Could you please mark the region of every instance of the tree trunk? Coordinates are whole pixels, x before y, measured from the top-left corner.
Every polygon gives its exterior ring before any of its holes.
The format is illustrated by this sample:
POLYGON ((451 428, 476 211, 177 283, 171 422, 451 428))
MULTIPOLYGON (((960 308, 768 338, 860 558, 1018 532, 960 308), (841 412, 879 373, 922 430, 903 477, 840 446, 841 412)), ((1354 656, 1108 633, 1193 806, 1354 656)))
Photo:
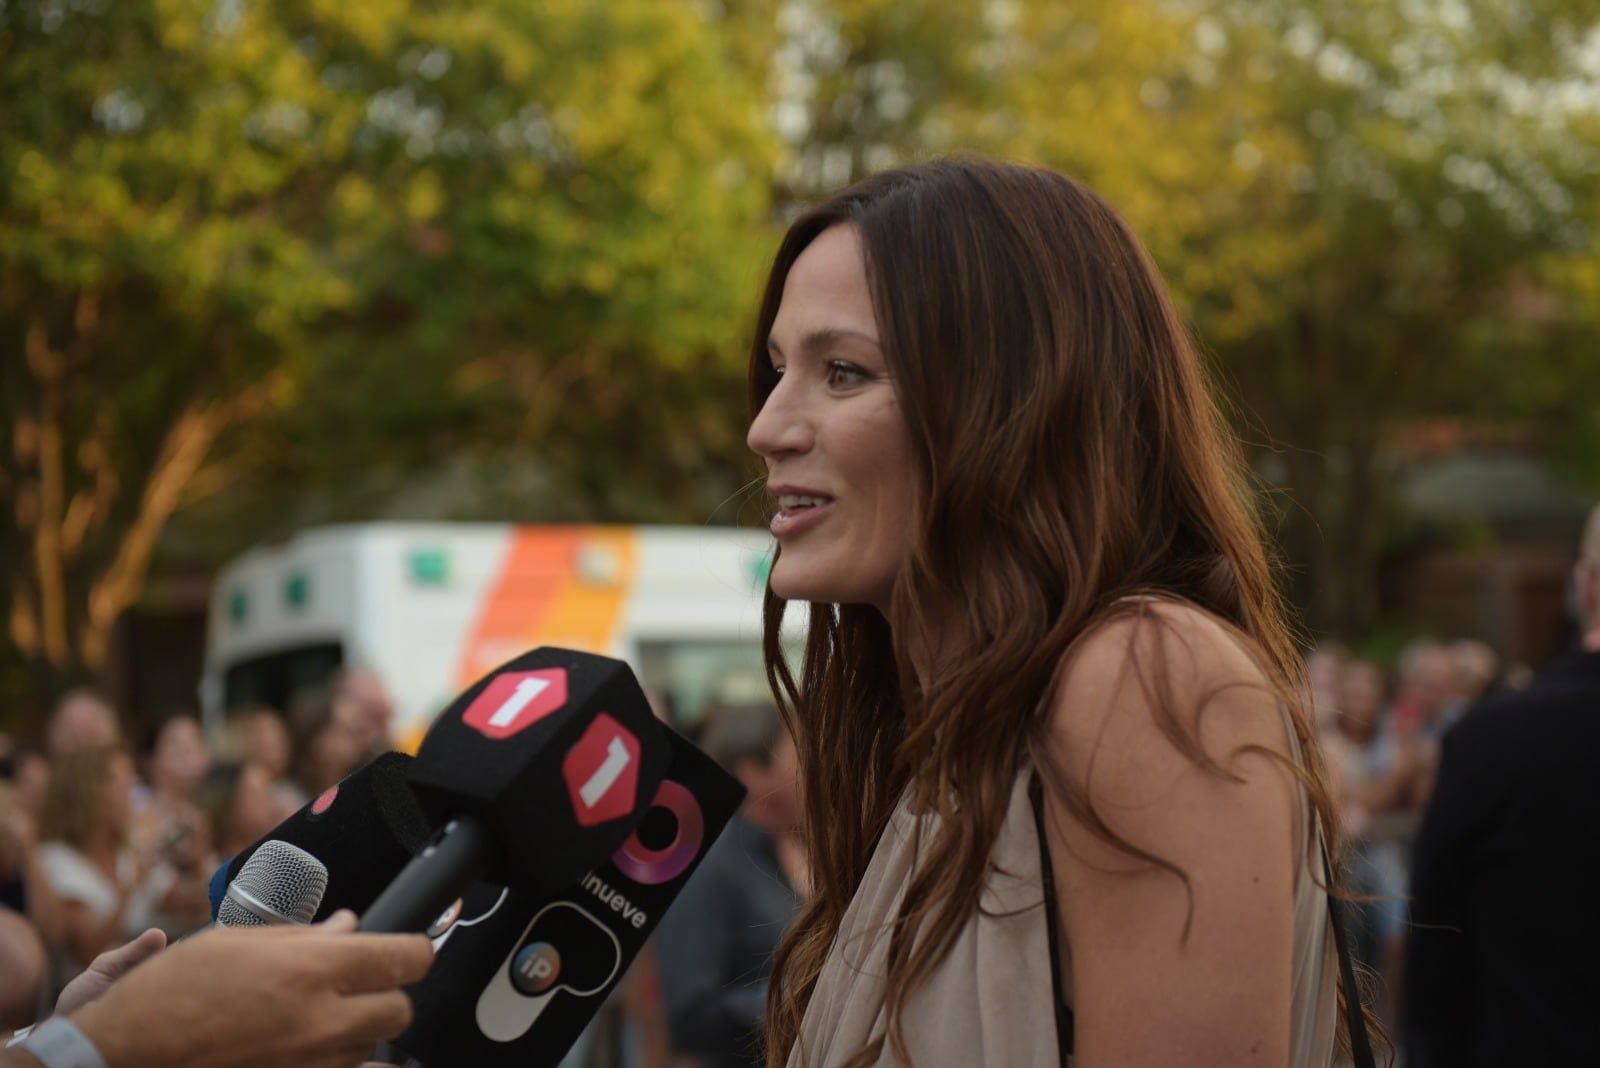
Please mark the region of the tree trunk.
POLYGON ((244 393, 221 398, 194 396, 173 416, 147 465, 123 455, 121 468, 137 497, 123 494, 110 442, 115 439, 115 408, 99 398, 89 379, 96 371, 89 349, 98 319, 98 303, 90 294, 78 294, 69 321, 53 331, 44 310, 29 316, 24 331, 25 362, 13 384, 11 454, 3 482, 15 511, 16 527, 3 541, 8 601, 5 621, 11 644, 0 656, 0 695, 25 735, 38 727, 50 704, 65 687, 97 678, 104 668, 113 626, 141 595, 159 538, 210 454, 219 434, 230 422, 259 408, 269 398, 270 382, 260 382, 244 393))

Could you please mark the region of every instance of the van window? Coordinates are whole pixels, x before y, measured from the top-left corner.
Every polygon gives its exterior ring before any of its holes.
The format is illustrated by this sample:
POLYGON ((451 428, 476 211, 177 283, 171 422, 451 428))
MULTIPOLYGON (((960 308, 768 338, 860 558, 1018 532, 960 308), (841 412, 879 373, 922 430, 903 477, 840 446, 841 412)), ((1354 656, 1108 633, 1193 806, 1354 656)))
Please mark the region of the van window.
POLYGON ((251 705, 264 704, 286 713, 290 700, 301 690, 327 682, 344 662, 342 642, 331 642, 298 647, 243 661, 228 668, 224 678, 223 708, 228 712, 251 705))
MULTIPOLYGON (((640 681, 648 695, 666 702, 675 728, 692 735, 709 709, 720 704, 743 704, 772 701, 759 643, 753 641, 709 640, 640 642, 636 666, 640 681)), ((798 648, 790 649, 790 664, 799 663, 798 648)))

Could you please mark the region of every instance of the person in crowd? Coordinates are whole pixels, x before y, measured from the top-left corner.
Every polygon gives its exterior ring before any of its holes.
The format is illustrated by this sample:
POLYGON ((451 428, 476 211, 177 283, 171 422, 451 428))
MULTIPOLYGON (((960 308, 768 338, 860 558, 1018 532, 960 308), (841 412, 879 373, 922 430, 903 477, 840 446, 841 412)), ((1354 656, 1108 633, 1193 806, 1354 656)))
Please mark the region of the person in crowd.
POLYGON ((1387 697, 1387 683, 1382 667, 1371 661, 1352 657, 1341 666, 1336 686, 1337 697, 1338 759, 1331 764, 1337 774, 1343 822, 1347 833, 1355 837, 1363 834, 1371 818, 1370 795, 1373 784, 1382 778, 1384 749, 1379 744, 1379 724, 1387 697))
POLYGON ((70 752, 85 749, 103 749, 118 745, 122 742, 121 728, 115 709, 100 693, 89 687, 78 687, 64 693, 53 709, 46 725, 46 752, 52 762, 70 752))
POLYGON ((1363 904, 1362 913, 1370 925, 1370 934, 1362 940, 1375 943, 1380 984, 1379 1010, 1387 1028, 1394 1034, 1402 1028, 1402 988, 1408 908, 1410 838, 1431 789, 1438 756, 1438 741, 1459 691, 1459 675, 1448 645, 1425 636, 1403 647, 1396 665, 1395 697, 1381 718, 1379 736, 1369 748, 1363 838, 1352 856, 1353 887, 1373 898, 1363 904))
POLYGON ((360 736, 364 751, 368 760, 391 750, 394 710, 392 699, 381 676, 373 669, 351 665, 339 671, 333 683, 336 697, 349 704, 352 714, 351 718, 360 736))
POLYGON ((1329 1064, 1336 1044, 1338 970, 1322 852, 1339 831, 1309 715, 1300 696, 1302 672, 1236 447, 1223 430, 1194 345, 1147 254, 1113 209, 1081 184, 1051 171, 976 161, 941 161, 882 172, 842 192, 791 224, 769 277, 751 353, 749 444, 764 463, 778 550, 770 572, 765 635, 768 678, 798 747, 813 892, 779 950, 771 983, 769 1042, 775 1061, 792 1065, 989 1064, 1034 1068, 1065 1063, 1166 1065, 1329 1064), (780 637, 786 604, 810 603, 803 664, 791 670, 780 637))
POLYGON ((434 951, 425 936, 355 933, 355 915, 342 911, 321 925, 211 930, 164 951, 165 935, 149 930, 128 945, 101 955, 61 994, 56 1014, 13 1040, 0 1055, 0 1068, 101 1064, 109 1068, 262 1068, 349 1068, 363 1062, 377 1043, 400 1034, 411 1021, 411 1006, 402 986, 420 980, 431 966, 434 951))
POLYGON ((0 780, 0 906, 26 918, 47 943, 59 943, 64 936, 62 928, 62 909, 40 862, 37 846, 37 822, 33 813, 21 802, 19 793, 10 782, 0 780))
POLYGON ((9 784, 12 799, 18 809, 36 822, 42 815, 44 802, 50 777, 50 765, 45 755, 36 748, 23 745, 14 745, 6 769, 7 774, 0 776, 9 784))
POLYGON ((1413 736, 1423 740, 1435 740, 1442 731, 1446 715, 1460 696, 1460 683, 1457 665, 1449 645, 1432 638, 1420 638, 1402 650, 1397 665, 1397 689, 1393 712, 1396 728, 1405 732, 1408 742, 1413 736))
POLYGON ((1496 687, 1501 677, 1500 658, 1486 642, 1471 638, 1452 641, 1447 644, 1446 651, 1455 670, 1452 696, 1440 717, 1439 732, 1441 736, 1463 716, 1472 704, 1496 687))
POLYGON ((209 917, 206 875, 191 863, 185 872, 165 857, 142 868, 131 846, 133 762, 124 750, 114 748, 71 751, 56 762, 39 834, 38 859, 44 874, 61 905, 60 978, 70 977, 101 952, 152 925, 158 917, 179 917, 190 927, 209 917))
POLYGON ((34 925, 22 914, 0 904, 0 1035, 23 1026, 37 1018, 47 985, 48 971, 48 958, 45 945, 34 925))
POLYGON ((300 691, 290 702, 289 722, 294 752, 294 778, 309 798, 318 796, 365 762, 370 737, 353 702, 343 697, 331 686, 319 686, 300 691))
POLYGON ((258 766, 265 772, 272 783, 280 820, 289 816, 309 800, 303 788, 292 778, 294 749, 289 728, 284 716, 277 709, 259 703, 231 714, 227 737, 227 751, 231 757, 241 762, 258 766))
POLYGON ((198 720, 188 714, 168 716, 154 731, 145 764, 145 786, 135 788, 132 838, 139 861, 148 867, 161 858, 197 858, 207 854, 208 838, 198 843, 198 850, 187 848, 191 841, 205 830, 203 818, 195 804, 195 794, 212 761, 198 720))
POLYGON ((1600 954, 1600 924, 1595 921, 1592 881, 1582 876, 1600 865, 1600 618, 1600 506, 1589 515, 1573 575, 1579 618, 1579 646, 1544 670, 1525 690, 1496 693, 1475 704, 1444 738, 1437 782, 1415 842, 1412 873, 1412 914, 1405 979, 1407 1068, 1472 1068, 1517 1064, 1558 1066, 1595 1064, 1600 1051, 1600 1013, 1595 1012, 1593 967, 1600 954))
POLYGON ((212 766, 197 792, 196 803, 205 821, 215 854, 214 862, 226 861, 269 833, 283 819, 279 799, 270 776, 260 765, 248 762, 229 761, 212 766))
POLYGON ((1391 786, 1389 776, 1396 749, 1391 738, 1380 730, 1387 697, 1387 680, 1381 666, 1371 661, 1352 657, 1341 669, 1338 687, 1339 743, 1327 749, 1338 791, 1340 816, 1345 833, 1352 839, 1347 861, 1350 889, 1365 899, 1349 911, 1353 920, 1349 926, 1354 957, 1385 979, 1378 989, 1377 1007, 1382 1020, 1392 1022, 1396 1011, 1396 986, 1406 912, 1405 896, 1407 888, 1404 849, 1396 834, 1405 832, 1404 814, 1395 807, 1401 794, 1391 786))
POLYGON ((1350 657, 1349 650, 1340 643, 1323 641, 1311 649, 1305 654, 1305 695, 1309 707, 1313 709, 1319 722, 1325 713, 1337 708, 1339 683, 1341 670, 1350 657))
MULTIPOLYGON (((1305 683, 1301 694, 1315 727, 1317 739, 1331 769, 1337 771, 1345 758, 1346 746, 1340 723, 1339 705, 1340 701, 1339 686, 1342 669, 1349 659, 1349 651, 1339 643, 1320 643, 1305 653, 1305 683)), ((1336 804, 1341 801, 1340 777, 1336 774, 1329 779, 1336 804)))
POLYGON ((701 1068, 731 1068, 766 1064, 763 1035, 773 951, 798 912, 804 880, 793 845, 801 816, 794 747, 775 709, 768 704, 724 706, 709 713, 699 739, 701 748, 746 786, 746 803, 708 852, 657 930, 655 943, 673 1051, 694 1056, 701 1068))

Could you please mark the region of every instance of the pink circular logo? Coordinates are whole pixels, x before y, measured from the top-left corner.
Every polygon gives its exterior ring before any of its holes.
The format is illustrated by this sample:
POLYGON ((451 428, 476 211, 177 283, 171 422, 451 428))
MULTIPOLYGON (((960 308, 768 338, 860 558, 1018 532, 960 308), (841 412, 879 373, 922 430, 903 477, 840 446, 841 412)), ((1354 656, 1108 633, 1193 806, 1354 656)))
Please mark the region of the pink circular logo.
POLYGON ((675 817, 677 828, 672 840, 659 849, 647 848, 636 831, 613 856, 613 861, 621 872, 637 882, 646 885, 657 885, 675 879, 687 869, 699 853, 704 834, 703 815, 698 802, 687 788, 672 780, 662 780, 651 808, 664 808, 675 817))
POLYGON ((315 800, 311 807, 311 815, 320 816, 326 813, 336 799, 339 789, 337 785, 326 791, 315 800))

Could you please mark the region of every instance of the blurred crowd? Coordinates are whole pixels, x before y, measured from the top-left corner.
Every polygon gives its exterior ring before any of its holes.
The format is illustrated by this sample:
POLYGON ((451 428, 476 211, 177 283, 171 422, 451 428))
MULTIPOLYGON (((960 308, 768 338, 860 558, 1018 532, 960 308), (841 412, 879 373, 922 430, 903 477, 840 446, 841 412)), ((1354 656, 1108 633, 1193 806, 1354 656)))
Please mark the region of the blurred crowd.
POLYGON ((222 736, 209 744, 198 718, 181 712, 164 719, 143 737, 129 738, 113 705, 93 689, 75 689, 61 696, 48 716, 40 746, 30 746, 0 734, 0 960, 0 1032, 41 1017, 60 989, 100 954, 155 926, 176 939, 210 922, 210 879, 217 867, 375 754, 390 749, 392 706, 381 680, 367 671, 351 670, 297 695, 285 711, 262 706, 239 711, 222 736))
POLYGON ((1307 683, 1344 837, 1349 843, 1347 886, 1362 898, 1352 938, 1354 956, 1379 977, 1377 1007, 1391 1033, 1399 1024, 1398 994, 1404 964, 1411 844, 1428 801, 1438 768, 1441 739, 1475 702, 1496 691, 1526 687, 1532 674, 1521 664, 1504 665, 1494 651, 1482 641, 1419 639, 1404 647, 1391 670, 1333 644, 1313 649, 1306 658, 1307 683))
MULTIPOLYGON (((155 926, 178 938, 210 920, 209 881, 219 865, 391 744, 393 708, 383 682, 369 671, 352 669, 296 696, 285 710, 257 706, 232 715, 222 735, 209 743, 198 720, 187 713, 168 717, 142 738, 129 740, 113 707, 97 692, 82 688, 63 695, 48 716, 41 746, 29 747, 0 734, 0 958, 17 965, 0 970, 0 1032, 42 1016, 58 991, 97 955, 155 926)), ((764 1008, 771 951, 803 900, 807 883, 792 745, 770 706, 736 706, 712 711, 698 733, 699 744, 745 783, 751 798, 696 880, 568 1063, 656 1068, 750 1064, 764 1008)), ((1505 666, 1483 642, 1418 640, 1401 651, 1392 670, 1336 646, 1318 647, 1307 656, 1307 684, 1350 854, 1348 884, 1360 898, 1353 939, 1356 956, 1380 977, 1378 1008, 1387 1025, 1398 1026, 1413 837, 1433 785, 1443 735, 1473 703, 1492 692, 1526 686, 1526 669, 1505 666)))

